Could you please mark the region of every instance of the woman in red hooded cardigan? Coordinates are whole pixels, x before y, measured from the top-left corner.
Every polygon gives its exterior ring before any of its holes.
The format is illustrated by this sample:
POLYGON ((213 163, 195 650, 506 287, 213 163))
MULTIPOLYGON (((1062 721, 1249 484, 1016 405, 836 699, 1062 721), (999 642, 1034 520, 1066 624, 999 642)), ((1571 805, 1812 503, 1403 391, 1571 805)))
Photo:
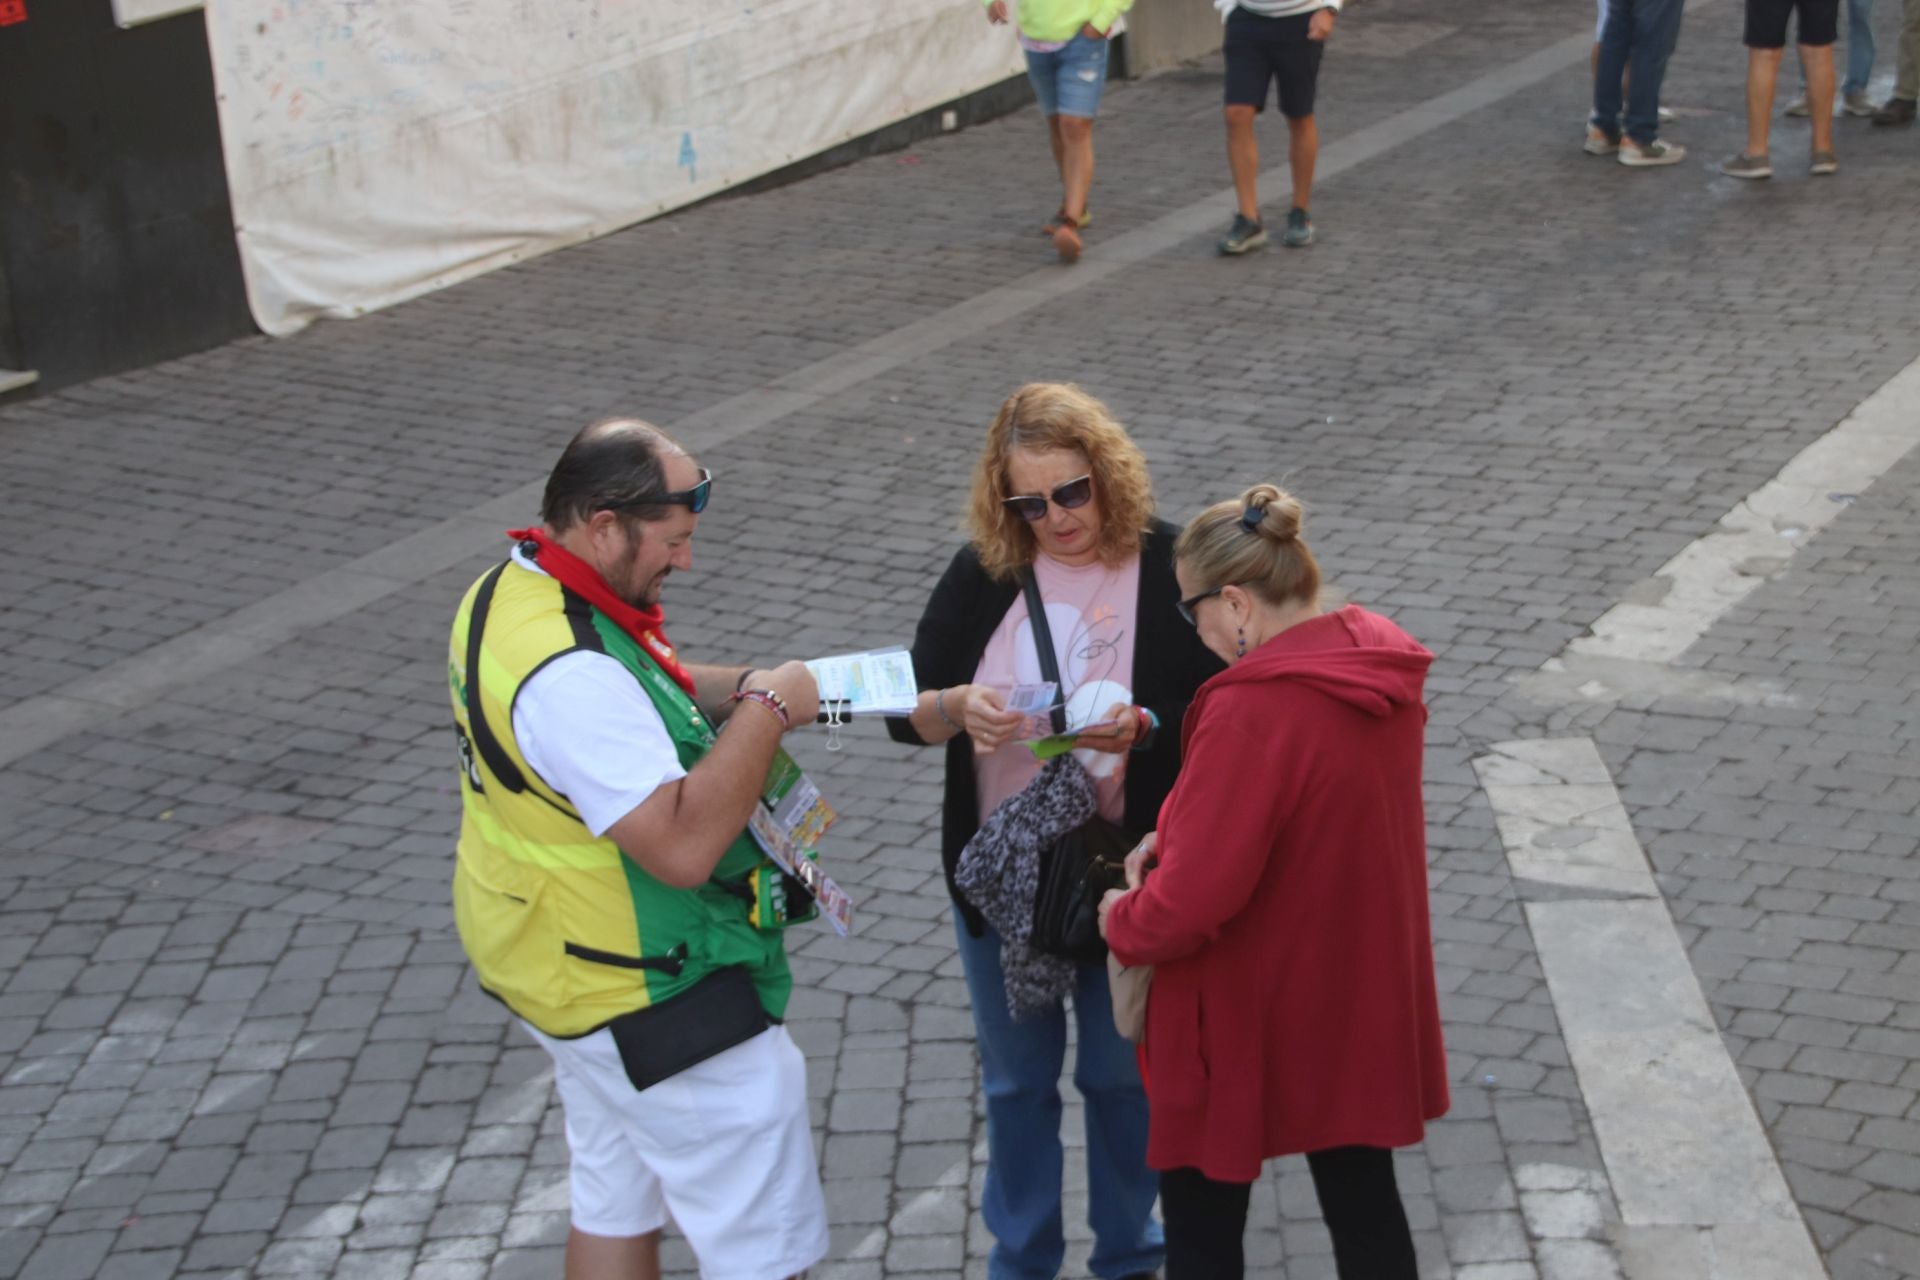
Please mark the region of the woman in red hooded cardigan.
POLYGON ((1430 937, 1421 774, 1424 723, 1423 680, 1433 655, 1390 621, 1356 606, 1322 611, 1318 565, 1300 536, 1301 504, 1278 488, 1262 484, 1199 515, 1174 548, 1182 612, 1229 668, 1200 687, 1183 722, 1184 766, 1160 813, 1158 830, 1128 860, 1128 887, 1102 903, 1103 932, 1124 966, 1154 965, 1143 1047, 1150 1112, 1148 1164, 1161 1171, 1168 1280, 1232 1280, 1243 1275, 1242 1241, 1251 1185, 1266 1158, 1306 1152, 1343 1280, 1416 1280, 1415 1250, 1394 1178, 1391 1149, 1421 1141, 1425 1122, 1446 1112, 1448 1092, 1430 937))

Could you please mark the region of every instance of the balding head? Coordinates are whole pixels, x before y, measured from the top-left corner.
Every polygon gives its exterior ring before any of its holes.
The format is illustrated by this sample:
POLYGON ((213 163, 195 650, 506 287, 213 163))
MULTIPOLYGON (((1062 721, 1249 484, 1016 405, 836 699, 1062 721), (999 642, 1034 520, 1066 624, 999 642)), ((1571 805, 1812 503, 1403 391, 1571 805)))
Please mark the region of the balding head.
POLYGON ((661 429, 636 418, 608 418, 587 425, 569 443, 550 476, 543 496, 542 519, 553 534, 563 534, 598 510, 615 507, 645 522, 660 519, 672 508, 629 505, 636 499, 668 490, 662 460, 673 455, 685 456, 685 450, 661 429))

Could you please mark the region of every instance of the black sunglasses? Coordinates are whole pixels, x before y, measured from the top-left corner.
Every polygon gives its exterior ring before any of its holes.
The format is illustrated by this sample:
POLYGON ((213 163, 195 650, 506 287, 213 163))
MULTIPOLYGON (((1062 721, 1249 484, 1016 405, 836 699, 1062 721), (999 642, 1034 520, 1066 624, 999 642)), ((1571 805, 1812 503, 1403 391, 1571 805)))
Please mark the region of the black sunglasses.
POLYGON ((685 490, 646 495, 605 503, 603 509, 622 510, 643 507, 674 505, 686 506, 694 515, 703 512, 709 502, 713 477, 708 469, 700 468, 701 478, 697 484, 685 490))
POLYGON ((1092 476, 1088 474, 1055 487, 1048 496, 1017 496, 1003 499, 1003 505, 1028 522, 1037 522, 1045 517, 1049 500, 1064 510, 1076 509, 1087 504, 1092 495, 1092 476))
POLYGON ((1176 606, 1178 613, 1189 625, 1197 628, 1197 621, 1194 610, 1200 602, 1219 595, 1229 586, 1239 586, 1245 584, 1235 583, 1227 583, 1179 601, 1176 606))

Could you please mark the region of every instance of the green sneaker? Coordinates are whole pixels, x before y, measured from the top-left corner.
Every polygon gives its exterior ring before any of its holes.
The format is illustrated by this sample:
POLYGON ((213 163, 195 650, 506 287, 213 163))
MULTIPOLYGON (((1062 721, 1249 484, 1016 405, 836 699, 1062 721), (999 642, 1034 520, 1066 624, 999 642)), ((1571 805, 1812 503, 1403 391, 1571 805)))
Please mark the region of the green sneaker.
POLYGON ((1227 235, 1218 242, 1219 253, 1228 256, 1238 256, 1263 247, 1269 242, 1262 223, 1248 218, 1242 214, 1236 213, 1233 225, 1227 235))
POLYGON ((1283 244, 1289 247, 1304 247, 1311 244, 1314 238, 1314 227, 1305 210, 1295 206, 1288 214, 1286 228, 1283 234, 1283 244))

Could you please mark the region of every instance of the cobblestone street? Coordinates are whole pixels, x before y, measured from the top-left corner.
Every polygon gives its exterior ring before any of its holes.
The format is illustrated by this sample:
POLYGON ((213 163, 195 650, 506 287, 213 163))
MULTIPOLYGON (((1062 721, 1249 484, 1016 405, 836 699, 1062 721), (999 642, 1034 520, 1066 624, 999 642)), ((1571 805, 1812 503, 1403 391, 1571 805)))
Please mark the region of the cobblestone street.
MULTIPOLYGON (((1920 453, 1828 502, 1823 528, 1777 525, 1777 551, 1739 563, 1750 587, 1674 659, 1584 671, 1569 655, 1615 605, 1660 603, 1666 565, 1917 360, 1920 132, 1837 120, 1838 175, 1805 175, 1806 123, 1777 124, 1773 181, 1741 184, 1712 170, 1744 137, 1739 5, 1693 4, 1665 85, 1683 165, 1641 173, 1580 153, 1593 8, 1586 0, 1371 0, 1343 15, 1322 67, 1316 244, 1228 261, 1212 247, 1231 219, 1215 60, 1108 89, 1086 259, 1062 269, 1036 231, 1056 195, 1035 109, 763 193, 710 203, 361 319, 263 339, 0 407, 0 499, 16 532, 0 592, 0 1280, 279 1276, 503 1280, 556 1276, 567 1227, 566 1147, 546 1056, 471 979, 447 902, 459 805, 443 658, 455 602, 537 507, 538 482, 579 425, 618 410, 674 429, 721 479, 665 606, 672 638, 693 661, 764 661, 904 643, 959 537, 966 479, 994 407, 1023 380, 1072 379, 1107 401, 1147 451, 1167 518, 1275 478, 1310 504, 1306 533, 1338 591, 1394 618, 1434 650, 1426 782, 1433 916, 1455 1105, 1397 1164, 1428 1280, 1704 1280, 1705 1271, 1636 1269, 1627 1205, 1526 910, 1550 897, 1518 876, 1474 761, 1518 738, 1591 738, 1613 782, 1781 1173, 1833 1280, 1920 1278, 1920 453)), ((842 814, 821 855, 861 904, 855 936, 797 932, 791 1030, 805 1052, 834 1250, 815 1280, 986 1275, 977 1061, 939 857, 940 759, 857 723, 837 754, 809 734, 794 749, 842 814)), ((1332 1280, 1331 1252, 1303 1161, 1270 1163, 1249 1219, 1250 1275, 1332 1280)), ((1284 126, 1262 116, 1269 218, 1284 216, 1284 126)), ((1069 1158, 1069 1278, 1085 1273, 1084 1178, 1069 1158)), ((1900 6, 1883 0, 1875 19, 1889 71, 1900 6)))

